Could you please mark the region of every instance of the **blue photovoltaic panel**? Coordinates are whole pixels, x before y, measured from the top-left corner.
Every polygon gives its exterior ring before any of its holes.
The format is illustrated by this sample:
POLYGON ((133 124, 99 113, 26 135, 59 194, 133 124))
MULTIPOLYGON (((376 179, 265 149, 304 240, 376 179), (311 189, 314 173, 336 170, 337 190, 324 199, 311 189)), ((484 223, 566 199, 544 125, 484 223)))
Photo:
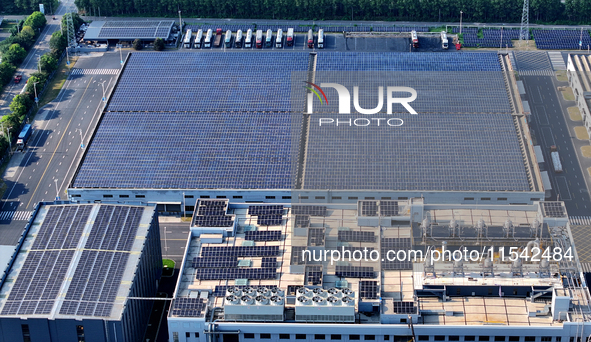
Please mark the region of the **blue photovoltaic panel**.
POLYGON ((284 209, 283 205, 251 205, 248 209, 248 214, 252 216, 267 215, 282 215, 284 210, 284 209))
POLYGON ((205 257, 225 256, 246 257, 268 257, 279 256, 279 246, 233 246, 231 247, 203 247, 201 255, 205 257))
POLYGON ((511 115, 487 114, 447 114, 421 114, 406 118, 404 125, 396 128, 343 126, 328 128, 311 125, 306 164, 306 176, 303 183, 305 189, 409 190, 474 191, 501 191, 505 190, 530 191, 522 154, 511 115), (348 141, 356 143, 344 144, 333 144, 334 141, 348 141))
POLYGON ((193 258, 192 267, 195 268, 217 268, 222 267, 226 268, 231 267, 236 267, 238 263, 237 257, 223 257, 217 256, 219 257, 197 257, 193 258))
POLYGON ((131 250, 144 209, 143 207, 114 206, 108 205, 101 205, 86 244, 85 248, 90 249, 129 251, 131 250))
POLYGON ((220 269, 216 268, 210 269, 200 268, 196 269, 196 278, 202 280, 216 280, 249 279, 253 280, 270 279, 276 279, 276 267, 270 268, 230 268, 220 269))
POLYGON ((553 50, 558 50, 579 49, 579 43, 581 40, 583 49, 590 45, 591 45, 591 37, 588 30, 583 30, 582 35, 580 30, 533 30, 533 34, 536 46, 538 49, 553 50))
POLYGON ((171 313, 173 316, 186 317, 200 317, 204 316, 207 307, 207 303, 201 298, 175 298, 171 309, 171 313))
MULTIPOLYGON (((309 54, 293 52, 274 52, 262 54, 213 52, 209 53, 161 53, 137 53, 131 55, 108 106, 108 111, 213 111, 217 112, 232 111, 290 111, 291 71, 307 71, 309 54), (212 69, 213 65, 226 67, 212 69)), ((228 114, 222 115, 230 120, 228 114)), ((177 114, 184 118, 186 114, 177 114)))
POLYGON ((130 112, 106 112, 75 178, 74 187, 133 188, 185 188, 290 189, 291 162, 290 114, 253 112, 249 113, 227 113, 189 112, 185 113, 155 112, 150 113, 130 112))
POLYGON ((245 234, 245 240, 260 241, 280 241, 281 239, 282 233, 279 229, 274 231, 246 231, 245 234))

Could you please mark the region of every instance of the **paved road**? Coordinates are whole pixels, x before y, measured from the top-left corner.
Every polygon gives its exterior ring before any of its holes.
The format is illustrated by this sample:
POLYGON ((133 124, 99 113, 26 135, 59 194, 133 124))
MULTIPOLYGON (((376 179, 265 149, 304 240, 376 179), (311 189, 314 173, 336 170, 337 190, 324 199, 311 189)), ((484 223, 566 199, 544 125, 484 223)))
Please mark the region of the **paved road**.
MULTIPOLYGON (((31 74, 37 72, 38 57, 50 51, 49 42, 52 34, 60 29, 61 16, 66 13, 66 8, 72 4, 73 4, 73 0, 63 1, 56 11, 56 20, 52 20, 52 16, 46 16, 47 23, 37 41, 33 47, 29 52, 26 58, 16 72, 23 74, 23 80, 18 84, 11 82, 6 86, 4 90, 0 95, 0 116, 3 116, 9 113, 9 106, 14 96, 19 94, 25 85, 26 82, 31 74)), ((13 18, 8 16, 4 19, 13 18)))
POLYGON ((566 111, 563 107, 563 102, 556 91, 558 84, 554 83, 556 78, 548 76, 524 76, 523 79, 532 112, 532 127, 536 135, 538 144, 541 146, 544 156, 546 167, 552 183, 554 200, 559 195, 558 199, 565 202, 569 216, 588 216, 591 209, 591 203, 589 192, 588 176, 583 173, 579 160, 576 146, 581 143, 575 136, 572 123, 568 120, 566 111), (553 171, 549 150, 551 145, 557 145, 562 161, 564 172, 558 174, 553 171))
MULTIPOLYGON (((89 141, 104 104, 101 100, 103 95, 102 82, 108 95, 115 82, 116 75, 99 74, 101 71, 115 69, 119 66, 119 54, 111 53, 105 57, 81 56, 76 65, 84 70, 94 70, 87 75, 83 74, 70 75, 58 97, 44 108, 33 122, 35 130, 26 153, 16 153, 5 173, 4 179, 8 187, 0 203, 0 212, 30 212, 39 201, 53 201, 59 193, 59 198, 66 199, 66 189, 82 155, 81 140, 81 131, 85 144, 89 141)), ((16 243, 28 217, 14 215, 13 217, 3 220, 0 214, 0 244, 12 244, 16 243)))

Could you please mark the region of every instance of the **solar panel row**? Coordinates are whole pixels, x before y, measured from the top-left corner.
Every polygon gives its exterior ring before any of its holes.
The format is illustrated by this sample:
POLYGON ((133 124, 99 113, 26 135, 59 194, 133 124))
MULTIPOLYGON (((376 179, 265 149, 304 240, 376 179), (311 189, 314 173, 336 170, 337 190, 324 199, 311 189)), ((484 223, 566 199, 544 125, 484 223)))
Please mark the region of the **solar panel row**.
POLYGON ((282 233, 279 229, 275 231, 246 231, 245 234, 245 240, 256 241, 280 241, 281 239, 282 233))
POLYGON ((218 269, 214 268, 212 269, 200 268, 196 269, 196 278, 202 280, 222 280, 245 279, 257 280, 266 279, 276 279, 276 267, 270 268, 234 268, 218 269))
POLYGON ((213 257, 224 256, 249 257, 266 257, 279 256, 279 246, 241 246, 221 247, 215 246, 217 247, 203 247, 201 253, 202 256, 209 256, 213 257))

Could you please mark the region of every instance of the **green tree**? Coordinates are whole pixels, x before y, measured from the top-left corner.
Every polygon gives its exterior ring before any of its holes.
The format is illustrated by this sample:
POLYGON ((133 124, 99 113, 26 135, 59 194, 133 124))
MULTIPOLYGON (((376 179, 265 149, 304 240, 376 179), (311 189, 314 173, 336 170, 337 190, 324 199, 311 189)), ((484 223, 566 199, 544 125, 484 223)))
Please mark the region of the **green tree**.
POLYGON ((55 31, 52 35, 50 39, 49 45, 52 50, 61 52, 62 51, 66 48, 67 44, 66 38, 64 37, 60 31, 55 31))
POLYGON ((30 97, 34 98, 35 92, 35 86, 36 88, 37 95, 38 94, 42 91, 48 75, 44 73, 40 73, 36 72, 38 73, 34 73, 29 77, 25 90, 30 96, 30 97), (36 83, 36 86, 33 85, 36 83))
POLYGON ((42 55, 39 62, 40 69, 48 73, 50 73, 57 69, 58 64, 58 60, 55 58, 49 53, 42 55))
POLYGON ((40 12, 36 11, 26 18, 24 25, 26 26, 30 26, 36 31, 44 27, 46 23, 46 19, 44 15, 40 12))
POLYGON ((13 99, 9 106, 9 107, 13 114, 19 117, 23 117, 27 112, 28 111, 32 104, 30 97, 24 94, 20 94, 22 95, 16 95, 13 99))
POLYGON ((22 48, 19 44, 15 43, 16 44, 12 44, 4 56, 4 60, 9 63, 16 65, 20 64, 25 58, 27 54, 26 50, 22 48))
POLYGON ((164 50, 165 46, 165 43, 163 39, 161 38, 157 38, 154 43, 154 50, 156 51, 160 51, 164 50))
POLYGON ((7 62, 4 62, 0 64, 0 85, 4 85, 9 83, 11 80, 16 68, 15 66, 7 62))
POLYGON ((16 36, 15 41, 17 43, 22 47, 26 49, 28 49, 32 46, 33 46, 36 40, 36 37, 35 32, 32 27, 28 26, 24 26, 20 33, 16 36))
POLYGON ((133 42, 133 48, 136 50, 142 50, 143 46, 143 45, 140 39, 135 39, 133 42))

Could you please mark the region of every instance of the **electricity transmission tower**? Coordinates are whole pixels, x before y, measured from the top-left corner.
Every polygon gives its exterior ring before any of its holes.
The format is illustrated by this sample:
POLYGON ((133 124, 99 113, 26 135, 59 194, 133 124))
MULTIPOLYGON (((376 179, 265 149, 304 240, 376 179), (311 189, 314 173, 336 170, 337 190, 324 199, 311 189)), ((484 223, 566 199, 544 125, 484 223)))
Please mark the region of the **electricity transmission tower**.
POLYGON ((529 0, 524 0, 522 16, 521 22, 520 33, 520 40, 529 40, 529 0))
POLYGON ((76 46, 76 38, 74 25, 73 20, 73 15, 76 11, 75 5, 71 5, 68 9, 66 14, 67 20, 66 18, 67 26, 67 34, 68 48, 72 47, 73 48, 77 47, 76 46))

